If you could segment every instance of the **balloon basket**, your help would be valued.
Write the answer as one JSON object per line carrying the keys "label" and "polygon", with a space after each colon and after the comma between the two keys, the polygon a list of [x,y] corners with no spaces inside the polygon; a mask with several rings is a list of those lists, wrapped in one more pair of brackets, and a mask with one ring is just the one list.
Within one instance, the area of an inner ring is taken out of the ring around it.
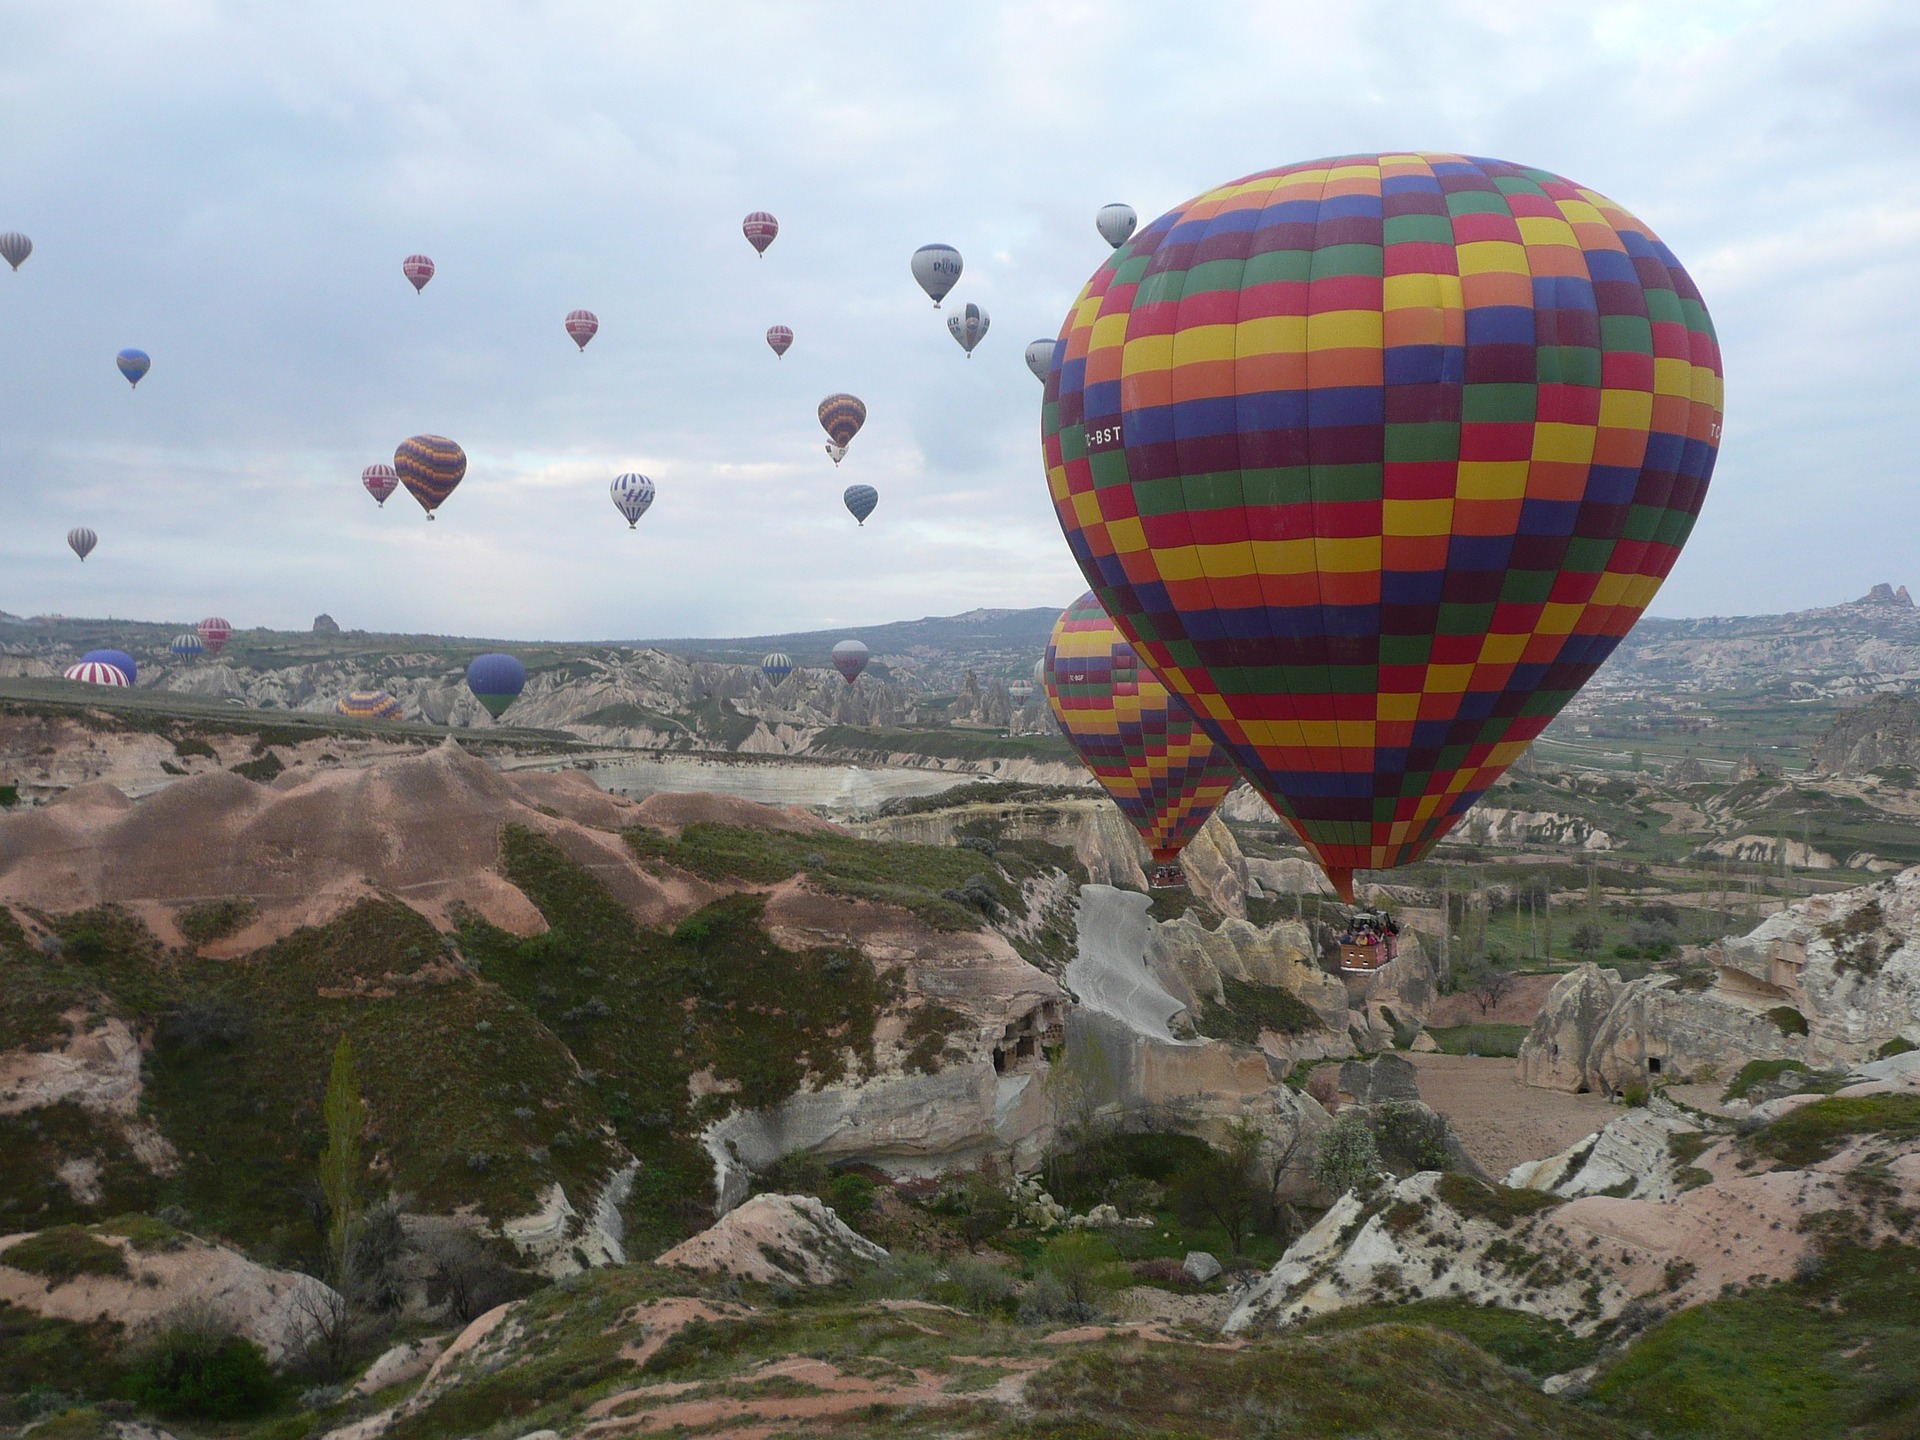
{"label": "balloon basket", "polygon": [[1148,880],[1149,890],[1179,889],[1187,887],[1187,880],[1181,867],[1177,862],[1153,865]]}

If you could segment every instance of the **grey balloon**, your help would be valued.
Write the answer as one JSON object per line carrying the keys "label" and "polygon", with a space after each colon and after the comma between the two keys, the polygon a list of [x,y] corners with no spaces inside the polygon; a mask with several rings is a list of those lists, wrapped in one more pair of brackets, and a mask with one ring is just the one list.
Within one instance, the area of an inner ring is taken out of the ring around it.
{"label": "grey balloon", "polygon": [[972,351],[990,328],[990,318],[984,308],[973,302],[969,302],[948,317],[947,325],[950,332],[970,358]]}
{"label": "grey balloon", "polygon": [[7,232],[0,235],[0,258],[4,258],[16,272],[32,252],[33,246],[31,240],[24,234],[17,232]]}
{"label": "grey balloon", "polygon": [[1051,366],[1056,342],[1052,339],[1039,339],[1032,342],[1027,346],[1024,354],[1025,362],[1030,370],[1043,384],[1046,380]]}
{"label": "grey balloon", "polygon": [[947,244],[935,243],[922,246],[912,256],[911,267],[914,278],[931,298],[936,309],[940,302],[957,284],[963,269],[963,260],[957,249]]}
{"label": "grey balloon", "polygon": [[1096,216],[1096,226],[1100,234],[1116,250],[1131,237],[1137,225],[1137,215],[1132,207],[1123,203],[1116,202],[1101,207]]}

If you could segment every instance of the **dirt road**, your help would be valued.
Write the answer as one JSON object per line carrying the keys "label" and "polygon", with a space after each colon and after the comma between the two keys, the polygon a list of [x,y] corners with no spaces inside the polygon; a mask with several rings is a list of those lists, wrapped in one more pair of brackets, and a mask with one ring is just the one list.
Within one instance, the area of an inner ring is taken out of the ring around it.
{"label": "dirt road", "polygon": [[1522,1161],[1546,1158],[1605,1125],[1618,1109],[1605,1098],[1526,1086],[1519,1080],[1516,1062],[1511,1059],[1411,1053],[1405,1056],[1418,1068],[1421,1098],[1452,1122],[1468,1152],[1496,1179]]}

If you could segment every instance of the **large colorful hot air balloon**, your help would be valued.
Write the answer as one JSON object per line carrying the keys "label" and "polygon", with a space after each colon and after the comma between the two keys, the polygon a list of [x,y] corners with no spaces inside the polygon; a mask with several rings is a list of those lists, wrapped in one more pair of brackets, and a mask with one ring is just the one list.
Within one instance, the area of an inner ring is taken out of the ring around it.
{"label": "large colorful hot air balloon", "polygon": [[0,258],[4,258],[9,264],[12,270],[17,271],[34,250],[31,240],[23,233],[11,232],[0,233]]}
{"label": "large colorful hot air balloon", "polygon": [[655,485],[647,476],[631,472],[618,475],[610,484],[610,495],[615,506],[627,520],[631,529],[636,527],[638,519],[644,515],[655,499]]}
{"label": "large colorful hot air balloon", "polygon": [[972,351],[989,329],[990,320],[986,311],[975,302],[967,302],[961,309],[948,317],[947,328],[966,353],[969,360]]}
{"label": "large colorful hot air balloon", "polygon": [[116,366],[132,387],[136,388],[141,379],[147,374],[151,367],[151,360],[147,353],[139,349],[129,348],[119,351],[116,357]]}
{"label": "large colorful hot air balloon", "polygon": [[1239,780],[1232,765],[1196,725],[1189,709],[1140,665],[1135,653],[1091,592],[1066,609],[1054,625],[1042,663],[1043,686],[1053,715],[1076,752],[1148,844],[1155,867],[1149,878],[1154,887],[1183,885],[1177,856]]}
{"label": "large colorful hot air balloon", "polygon": [[80,658],[81,663],[97,663],[109,665],[120,670],[125,676],[130,685],[138,681],[138,666],[133,657],[125,651],[116,649],[97,649],[84,653]]}
{"label": "large colorful hot air balloon", "polygon": [[828,451],[837,466],[852,440],[862,427],[867,416],[866,406],[856,397],[842,392],[827,396],[820,402],[817,412],[820,423],[831,439]]}
{"label": "large colorful hot air balloon", "polygon": [[488,653],[477,657],[469,664],[466,677],[469,689],[491,716],[497,720],[522,692],[528,677],[523,663],[514,656],[502,653]]}
{"label": "large colorful hot air balloon", "polygon": [[1052,338],[1034,340],[1026,348],[1024,355],[1025,362],[1032,373],[1044,384],[1050,370],[1056,343]]}
{"label": "large colorful hot air balloon", "polygon": [[795,667],[790,657],[783,652],[771,652],[763,658],[760,668],[764,676],[777,685],[790,675]]}
{"label": "large colorful hot air balloon", "polygon": [[766,331],[766,341],[777,357],[782,357],[791,346],[794,338],[793,331],[785,325],[773,325]]}
{"label": "large colorful hot air balloon", "polygon": [[1096,213],[1096,227],[1101,235],[1113,248],[1118,249],[1131,237],[1137,225],[1137,215],[1132,206],[1116,202],[1104,206]]}
{"label": "large colorful hot air balloon", "polygon": [[97,545],[98,539],[96,532],[90,528],[82,526],[71,529],[66,536],[68,545],[83,563]]}
{"label": "large colorful hot air balloon", "polygon": [[122,687],[130,686],[131,682],[126,674],[113,665],[95,661],[82,661],[70,667],[63,673],[65,679],[82,683]]}
{"label": "large colorful hot air balloon", "polygon": [[936,309],[958,281],[963,269],[963,260],[958,251],[950,245],[935,243],[920,247],[914,254],[911,261],[911,270],[914,278],[931,298]]}
{"label": "large colorful hot air balloon", "polygon": [[1722,382],[1718,344],[1697,288],[1648,227],[1604,197],[1542,170],[1455,155],[1383,154],[1314,161],[1249,177],[1209,192],[1153,222],[1095,273],[1066,319],[1044,406],[1043,437],[1052,498],[1078,564],[1123,632],[1302,839],[1344,895],[1354,870],[1414,863],[1457,822],[1612,651],[1667,576],[1704,500],[1721,432]]}
{"label": "large colorful hot air balloon", "polygon": [[217,657],[228,641],[232,633],[232,628],[228,621],[219,616],[211,616],[201,620],[196,627],[197,632],[204,644],[208,657]]}
{"label": "large colorful hot air balloon", "polygon": [[184,632],[175,636],[169,646],[170,652],[177,658],[187,661],[199,659],[205,653],[205,644],[196,632]]}
{"label": "large colorful hot air balloon", "polygon": [[394,468],[400,480],[426,512],[429,520],[435,519],[434,512],[461,482],[466,472],[467,458],[461,447],[446,437],[431,435],[417,435],[400,444],[395,453]]}
{"label": "large colorful hot air balloon", "polygon": [[564,328],[582,353],[597,332],[599,325],[597,318],[592,312],[584,309],[577,309],[570,312],[565,319]]}
{"label": "large colorful hot air balloon", "polygon": [[362,485],[383,509],[386,500],[400,484],[399,479],[394,467],[381,463],[377,463],[363,468]]}
{"label": "large colorful hot air balloon", "polygon": [[867,485],[854,485],[846,488],[843,494],[843,504],[861,526],[877,506],[878,492],[874,487]]}
{"label": "large colorful hot air balloon", "polygon": [[383,690],[352,691],[337,701],[335,709],[338,714],[346,718],[392,721],[402,717],[403,707],[399,701]]}
{"label": "large colorful hot air balloon", "polygon": [[747,240],[761,257],[779,233],[779,223],[772,214],[762,211],[748,213],[743,222],[742,229]]}
{"label": "large colorful hot air balloon", "polygon": [[836,643],[831,649],[831,662],[849,686],[853,685],[868,664],[869,652],[865,644],[855,639],[846,639]]}
{"label": "large colorful hot air balloon", "polygon": [[419,294],[435,274],[434,262],[427,256],[420,254],[408,255],[403,262],[403,274]]}

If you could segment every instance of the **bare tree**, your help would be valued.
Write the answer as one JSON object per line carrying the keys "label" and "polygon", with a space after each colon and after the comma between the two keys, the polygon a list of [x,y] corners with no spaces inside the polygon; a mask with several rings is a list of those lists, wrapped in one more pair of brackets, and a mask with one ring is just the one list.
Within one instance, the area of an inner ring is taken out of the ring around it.
{"label": "bare tree", "polygon": [[1483,1018],[1491,1015],[1514,988],[1515,980],[1509,972],[1490,966],[1485,966],[1478,973],[1471,995]]}

